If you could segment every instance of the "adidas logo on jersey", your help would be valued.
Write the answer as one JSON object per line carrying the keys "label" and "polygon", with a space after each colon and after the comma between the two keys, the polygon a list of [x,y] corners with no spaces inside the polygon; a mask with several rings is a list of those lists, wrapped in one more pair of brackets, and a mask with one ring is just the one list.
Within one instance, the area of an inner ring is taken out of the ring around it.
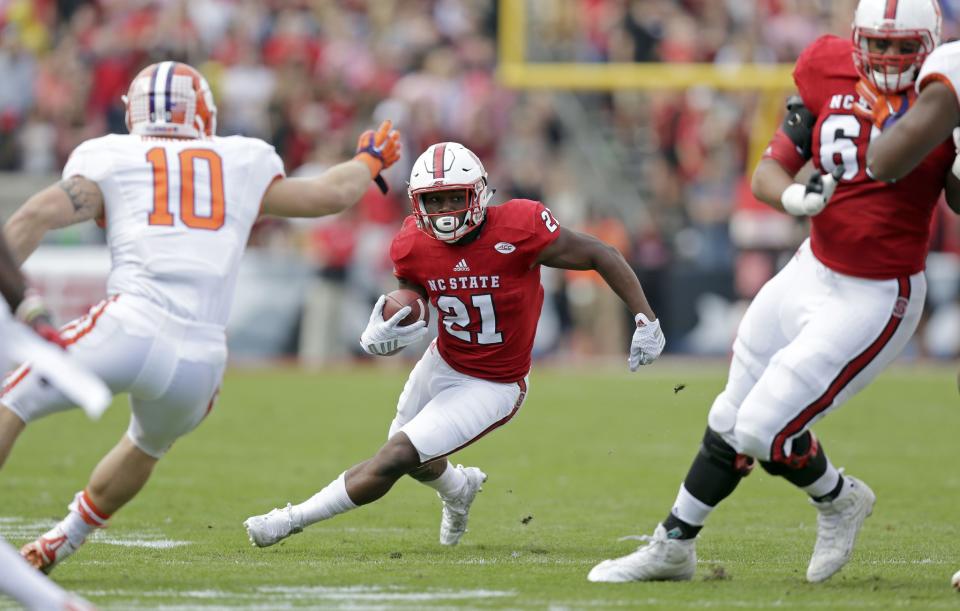
{"label": "adidas logo on jersey", "polygon": [[453,271],[456,272],[467,272],[471,270],[465,259],[462,259],[454,266]]}

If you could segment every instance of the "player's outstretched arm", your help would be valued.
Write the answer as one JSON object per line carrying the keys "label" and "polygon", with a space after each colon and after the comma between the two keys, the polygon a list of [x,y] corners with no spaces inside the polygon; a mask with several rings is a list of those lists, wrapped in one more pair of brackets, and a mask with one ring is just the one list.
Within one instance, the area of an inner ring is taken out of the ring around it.
{"label": "player's outstretched arm", "polygon": [[0,293],[6,301],[9,306],[10,310],[15,312],[23,300],[26,292],[26,283],[17,265],[7,247],[6,242],[0,233]]}
{"label": "player's outstretched arm", "polygon": [[376,132],[369,130],[361,135],[355,157],[351,160],[334,166],[316,178],[285,178],[275,181],[268,189],[263,200],[263,214],[287,217],[318,217],[340,212],[355,204],[367,190],[371,180],[378,180],[378,185],[382,183],[381,171],[393,165],[400,157],[400,133],[393,129],[390,121],[384,121]]}
{"label": "player's outstretched arm", "polygon": [[19,267],[38,246],[43,236],[47,231],[102,217],[104,210],[103,196],[97,184],[82,176],[73,176],[47,188],[30,197],[10,218],[4,226],[3,233],[15,262]]}
{"label": "player's outstretched arm", "polygon": [[655,315],[647,300],[636,274],[618,250],[593,236],[561,227],[559,236],[540,253],[536,263],[556,268],[576,270],[596,270],[608,285],[624,302],[634,315],[637,326],[633,338],[628,362],[632,372],[640,366],[651,363],[659,356],[665,346],[665,340]]}
{"label": "player's outstretched arm", "polygon": [[889,182],[900,178],[912,171],[930,152],[946,140],[960,123],[960,106],[955,95],[948,85],[938,81],[934,81],[925,86],[912,107],[896,122],[871,143],[867,157],[867,171],[874,179]]}

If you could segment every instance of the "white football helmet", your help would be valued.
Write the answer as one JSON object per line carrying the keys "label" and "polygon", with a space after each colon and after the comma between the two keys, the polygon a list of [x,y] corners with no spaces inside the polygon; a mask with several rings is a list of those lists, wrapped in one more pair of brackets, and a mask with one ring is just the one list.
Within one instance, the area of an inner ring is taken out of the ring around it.
{"label": "white football helmet", "polygon": [[[412,168],[408,189],[408,193],[418,228],[432,237],[445,242],[454,242],[479,227],[484,220],[488,203],[495,191],[488,187],[487,173],[478,157],[462,144],[451,142],[442,142],[430,146],[419,156]],[[421,198],[427,193],[448,190],[465,190],[467,194],[466,207],[460,210],[429,214]]]}
{"label": "white football helmet", "polygon": [[126,108],[126,122],[129,133],[147,136],[200,138],[214,135],[216,130],[216,119],[217,111],[210,88],[205,78],[195,69],[187,64],[171,61],[164,61],[145,67],[132,81],[127,94],[122,98]]}
{"label": "white football helmet", "polygon": [[[852,36],[855,49],[853,53],[854,62],[859,73],[868,80],[881,92],[892,93],[902,91],[912,86],[924,60],[941,42],[941,16],[938,0],[860,0],[855,13]],[[916,39],[920,45],[917,53],[905,54],[871,53],[868,44],[869,39]]]}

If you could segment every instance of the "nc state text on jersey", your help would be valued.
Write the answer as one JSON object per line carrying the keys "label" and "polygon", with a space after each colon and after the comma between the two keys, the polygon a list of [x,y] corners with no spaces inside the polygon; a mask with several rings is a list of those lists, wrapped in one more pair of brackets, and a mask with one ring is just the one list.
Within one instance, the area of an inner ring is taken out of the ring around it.
{"label": "nc state text on jersey", "polygon": [[500,278],[498,274],[491,276],[471,276],[429,279],[427,281],[429,291],[433,292],[453,290],[500,288]]}

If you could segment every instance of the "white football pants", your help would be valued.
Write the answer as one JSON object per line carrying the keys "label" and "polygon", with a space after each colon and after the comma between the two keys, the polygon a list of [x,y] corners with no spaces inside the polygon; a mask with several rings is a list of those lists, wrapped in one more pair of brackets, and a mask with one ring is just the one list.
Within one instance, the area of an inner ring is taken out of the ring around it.
{"label": "white football pants", "polygon": [[397,413],[389,429],[388,439],[401,430],[406,434],[418,452],[422,463],[454,453],[511,420],[523,403],[527,393],[527,378],[514,383],[496,383],[457,372],[444,361],[432,342],[411,372],[398,401]]}
{"label": "white football pants", "polygon": [[[128,295],[113,295],[94,307],[84,316],[63,327],[61,334],[68,343],[71,356],[104,381],[113,393],[129,392],[132,412],[127,435],[136,446],[149,455],[160,458],[176,439],[194,429],[212,408],[223,376],[227,354],[224,329],[220,326],[190,321],[175,316],[144,298]],[[10,374],[5,382],[0,401],[27,423],[52,413],[76,407],[33,371],[28,362]]]}
{"label": "white football pants", "polygon": [[923,272],[891,280],[871,280],[840,274],[828,268],[813,256],[807,239],[789,264],[765,285],[749,307],[739,327],[726,387],[713,404],[708,417],[709,426],[739,452],[764,461],[778,461],[790,455],[791,441],[867,385],[901,352],[918,325],[927,289]]}

